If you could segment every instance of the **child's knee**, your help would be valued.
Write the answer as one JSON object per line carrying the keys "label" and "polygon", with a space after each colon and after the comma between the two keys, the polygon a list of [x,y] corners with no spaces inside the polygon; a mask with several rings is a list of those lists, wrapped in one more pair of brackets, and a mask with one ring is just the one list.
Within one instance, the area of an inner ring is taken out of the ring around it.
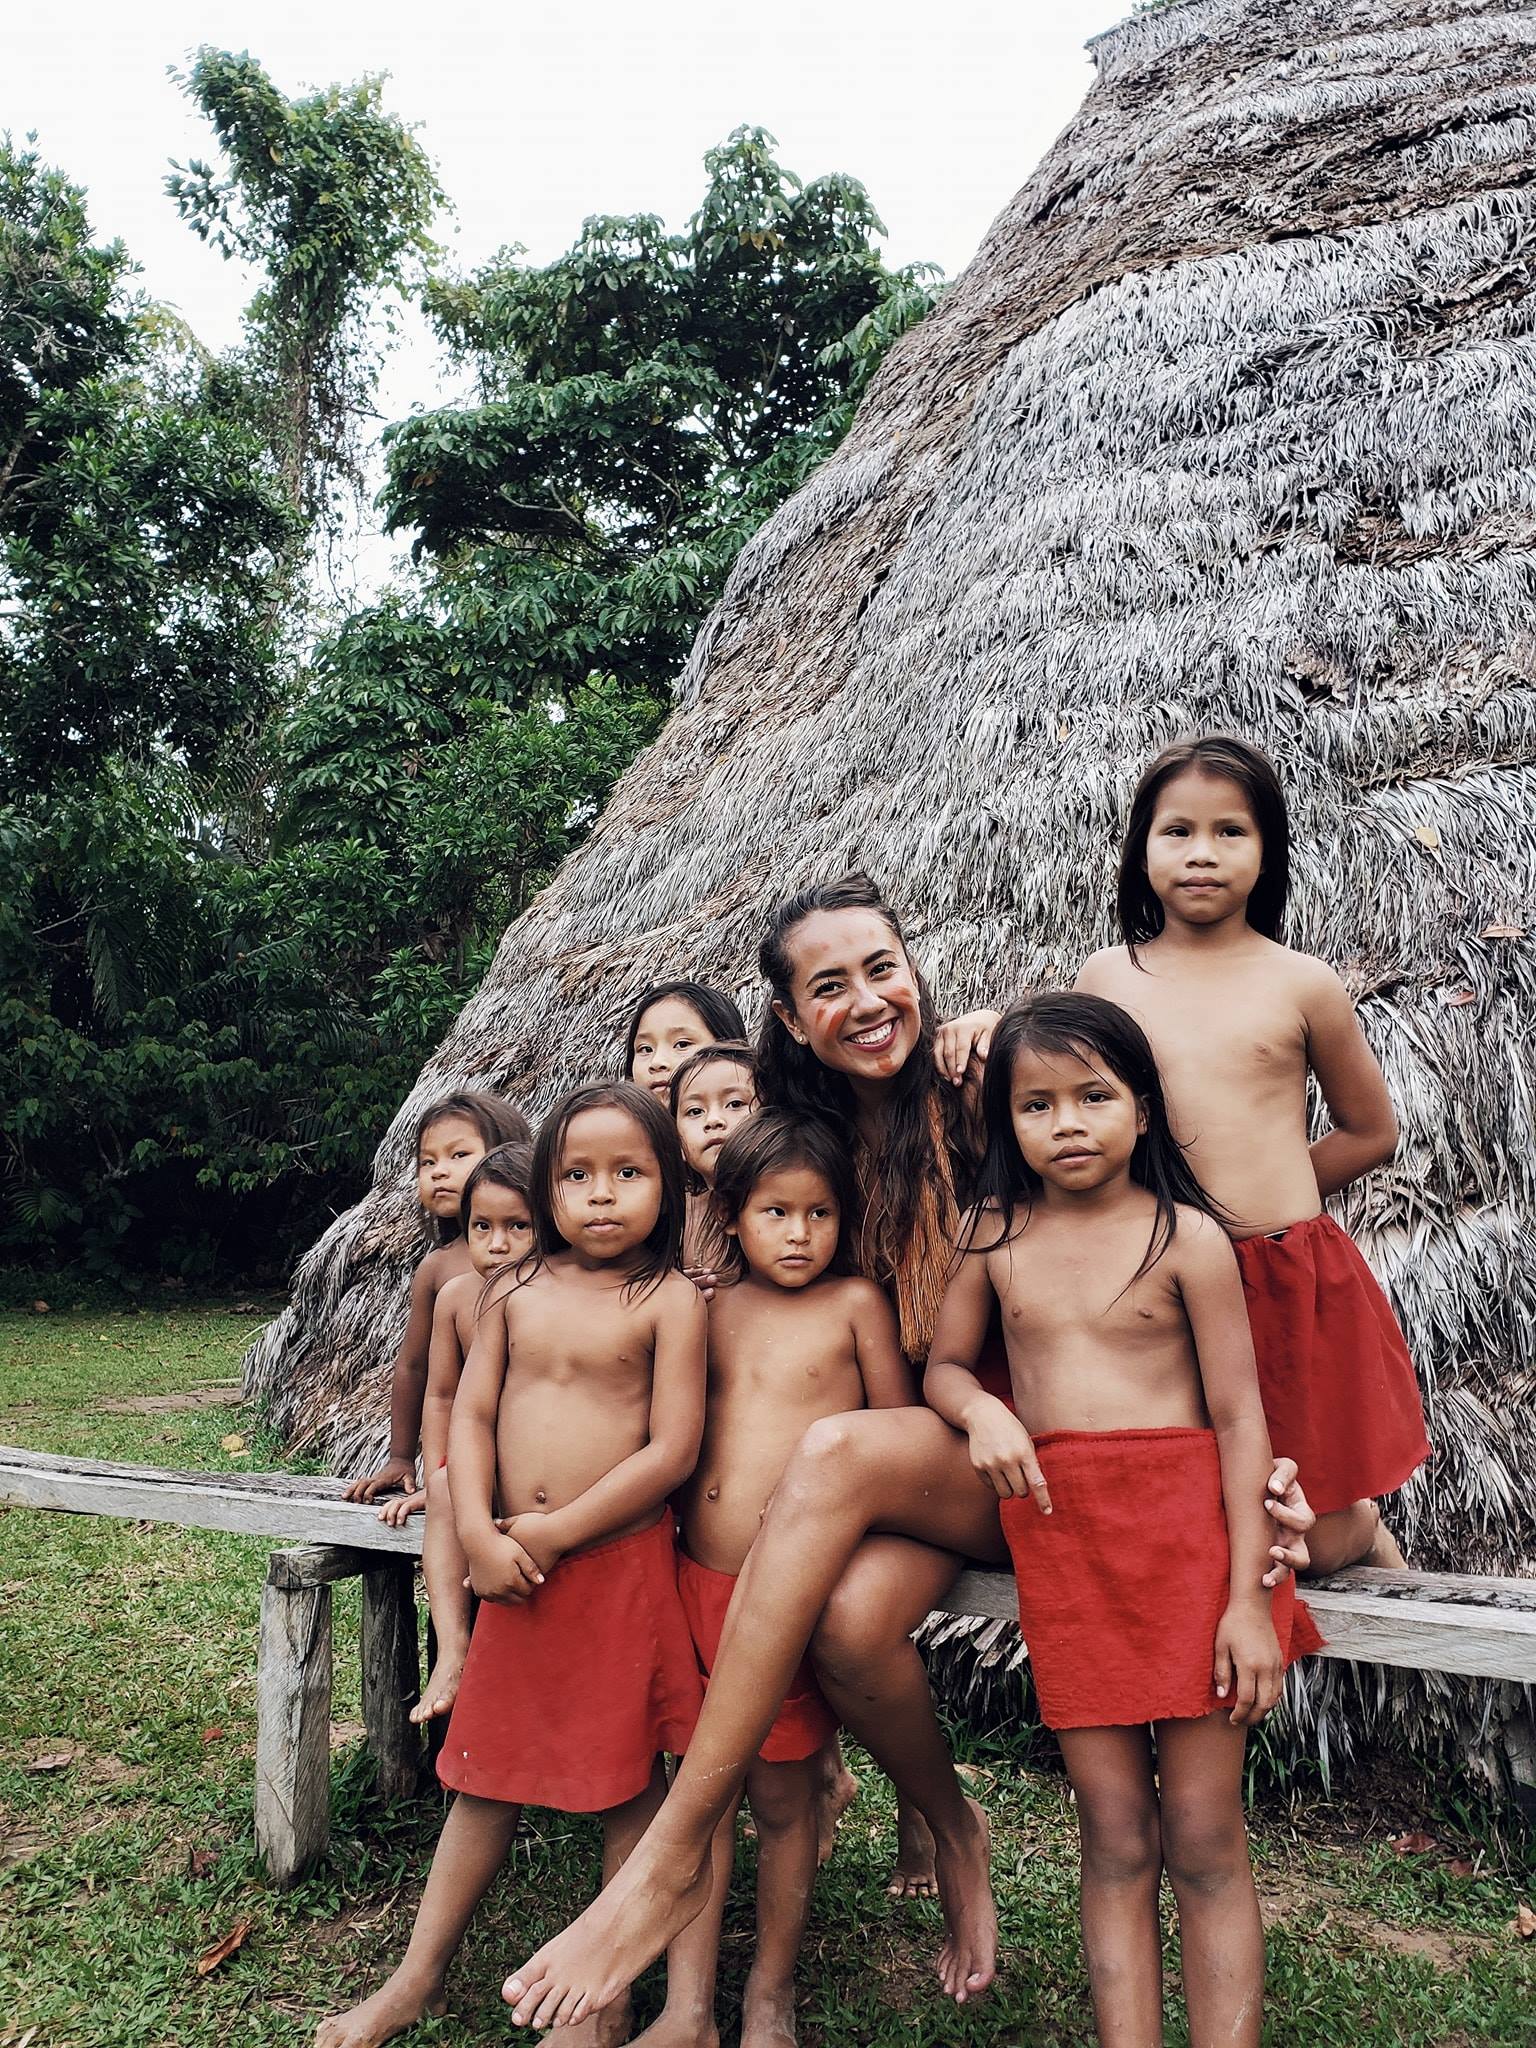
{"label": "child's knee", "polygon": [[800,1762],[768,1763],[758,1759],[749,1771],[746,1790],[753,1820],[760,1837],[786,1835],[801,1827],[814,1826],[816,1778],[820,1770],[817,1757]]}
{"label": "child's knee", "polygon": [[1311,1560],[1309,1569],[1313,1576],[1344,1569],[1369,1557],[1381,1528],[1380,1511],[1374,1500],[1362,1499],[1343,1509],[1320,1515],[1307,1539]]}
{"label": "child's knee", "polygon": [[1171,1882],[1183,1891],[1217,1891],[1249,1866],[1249,1849],[1241,1812],[1197,1804],[1165,1806],[1162,1818],[1162,1854]]}
{"label": "child's knee", "polygon": [[1086,1803],[1078,1796],[1082,1857],[1085,1874],[1102,1883],[1129,1885],[1155,1883],[1163,1865],[1164,1849],[1156,1805],[1151,1801],[1122,1804],[1118,1802]]}

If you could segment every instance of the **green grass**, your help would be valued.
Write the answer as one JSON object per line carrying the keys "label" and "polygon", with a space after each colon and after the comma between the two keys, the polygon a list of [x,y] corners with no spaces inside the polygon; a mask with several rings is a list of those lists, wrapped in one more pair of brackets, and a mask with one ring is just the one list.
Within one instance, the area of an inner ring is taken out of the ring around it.
{"label": "green grass", "polygon": [[[250,1844],[256,1621],[267,1544],[247,1539],[16,1510],[0,1513],[0,1644],[13,1729],[0,1769],[0,2048],[254,2048],[307,2042],[320,2015],[367,1992],[400,1953],[442,1813],[435,1797],[387,1810],[374,1799],[356,1725],[356,1587],[338,1588],[333,1849],[324,1869],[287,1896],[268,1890]],[[1520,1900],[1536,1903],[1536,1871],[1519,1839],[1478,1831],[1474,1815],[1434,1811],[1429,1790],[1400,1775],[1333,1803],[1266,1804],[1254,1817],[1255,1856],[1271,1929],[1270,2040],[1290,2048],[1371,2042],[1490,2048],[1536,2044],[1536,1945],[1508,1931]],[[1092,2040],[1075,1923],[1075,1839],[1066,1787],[1058,1775],[1020,1765],[1021,1747],[960,1736],[956,1743],[993,1820],[1005,1949],[1002,1988],[985,2006],[959,2016],[930,1990],[930,1960],[941,1935],[936,1907],[893,1908],[881,1891],[894,1843],[889,1792],[872,1768],[819,1889],[802,1972],[805,2048],[1012,2044],[1075,2048]],[[271,1462],[272,1446],[227,1402],[240,1355],[259,1324],[226,1309],[188,1304],[147,1310],[0,1314],[0,1439],[49,1450],[181,1467]],[[597,1867],[593,1827],[550,1814],[520,1841],[451,1978],[451,2015],[408,2036],[408,2043],[503,2044],[513,2038],[496,1991],[503,1973],[591,1894]],[[730,2025],[750,1951],[750,1846],[745,1846],[726,1941],[722,2014]],[[253,1924],[239,1953],[200,1980],[195,1961],[242,1919]],[[1424,1827],[1438,1843],[1424,1856],[1396,1855],[1391,1835]],[[205,1405],[111,1408],[206,1388]],[[1170,1988],[1170,2040],[1187,2038]],[[220,1447],[235,1432],[247,1438],[245,1456]],[[656,1984],[646,1983],[641,2013],[655,2010]]]}

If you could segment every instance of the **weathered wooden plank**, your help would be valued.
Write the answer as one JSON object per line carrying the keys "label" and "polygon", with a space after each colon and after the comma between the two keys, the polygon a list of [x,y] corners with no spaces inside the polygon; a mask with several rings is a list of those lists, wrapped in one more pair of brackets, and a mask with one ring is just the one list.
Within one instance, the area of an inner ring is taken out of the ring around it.
{"label": "weathered wooden plank", "polygon": [[327,1583],[289,1591],[269,1581],[263,1588],[258,1666],[258,1716],[255,1800],[256,1843],[276,1884],[284,1888],[296,1882],[325,1851],[329,1836],[329,1750],[332,1673],[331,1589]]}
{"label": "weathered wooden plank", "polygon": [[301,1474],[269,1470],[188,1471],[48,1454],[25,1448],[0,1444],[0,1466],[16,1465],[47,1472],[178,1482],[185,1485],[217,1485],[228,1490],[302,1498],[341,1498],[349,1482],[330,1474]]}
{"label": "weathered wooden plank", "polygon": [[330,1545],[307,1545],[274,1551],[269,1561],[268,1582],[285,1591],[295,1591],[361,1575],[372,1567],[375,1554],[353,1547]]}
{"label": "weathered wooden plank", "polygon": [[380,1522],[375,1506],[329,1497],[268,1494],[224,1484],[225,1475],[139,1474],[131,1471],[65,1472],[0,1458],[0,1504],[150,1521],[348,1547],[409,1557],[421,1554],[422,1518],[415,1517],[402,1529]]}
{"label": "weathered wooden plank", "polygon": [[421,1771],[421,1736],[408,1714],[419,1697],[421,1677],[413,1567],[409,1561],[373,1563],[364,1573],[361,1633],[361,1684],[363,1713],[369,1745],[377,1764],[379,1790],[386,1799],[404,1798],[415,1792]]}
{"label": "weathered wooden plank", "polygon": [[[1327,1641],[1323,1654],[1344,1660],[1536,1683],[1536,1581],[1355,1569],[1305,1584],[1302,1590]],[[935,1610],[941,1613],[1018,1620],[1013,1578],[999,1573],[967,1569]]]}

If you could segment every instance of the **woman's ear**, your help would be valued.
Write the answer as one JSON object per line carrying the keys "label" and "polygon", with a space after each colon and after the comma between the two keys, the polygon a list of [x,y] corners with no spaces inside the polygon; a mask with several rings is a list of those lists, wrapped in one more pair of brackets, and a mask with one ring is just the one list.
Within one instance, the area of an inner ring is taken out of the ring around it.
{"label": "woman's ear", "polygon": [[804,1046],[809,1042],[796,1020],[792,1007],[774,997],[771,1006],[772,1012],[799,1045]]}

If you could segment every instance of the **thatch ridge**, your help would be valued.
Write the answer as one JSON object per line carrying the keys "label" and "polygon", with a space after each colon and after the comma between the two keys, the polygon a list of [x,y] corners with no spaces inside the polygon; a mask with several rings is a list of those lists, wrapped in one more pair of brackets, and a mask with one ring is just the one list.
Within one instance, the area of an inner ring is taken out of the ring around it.
{"label": "thatch ridge", "polygon": [[302,1262],[291,1307],[251,1353],[249,1380],[286,1434],[350,1463],[383,1441],[386,1377],[417,1233],[407,1164],[416,1109],[450,1085],[505,1087],[535,1112],[560,1086],[613,1063],[624,1005],[655,974],[696,973],[757,1002],[752,962],[763,900],[817,875],[866,864],[902,904],[941,1003],[952,1008],[1065,977],[1108,935],[1114,841],[1138,764],[1176,732],[1213,722],[1246,730],[1274,751],[1292,791],[1298,851],[1290,935],[1346,975],[1401,1112],[1403,1150],[1339,1207],[1393,1293],[1422,1369],[1438,1461],[1405,1498],[1409,1539],[1424,1561],[1530,1568],[1536,1536],[1528,1474],[1536,1460],[1536,1143],[1533,1138],[1536,856],[1536,190],[1536,11],[1482,0],[1191,0],[1126,22],[1094,45],[1100,83],[944,302],[893,350],[844,444],[745,549],[680,678],[677,711],[617,787],[596,830],[518,923],[380,1148],[373,1191]]}

